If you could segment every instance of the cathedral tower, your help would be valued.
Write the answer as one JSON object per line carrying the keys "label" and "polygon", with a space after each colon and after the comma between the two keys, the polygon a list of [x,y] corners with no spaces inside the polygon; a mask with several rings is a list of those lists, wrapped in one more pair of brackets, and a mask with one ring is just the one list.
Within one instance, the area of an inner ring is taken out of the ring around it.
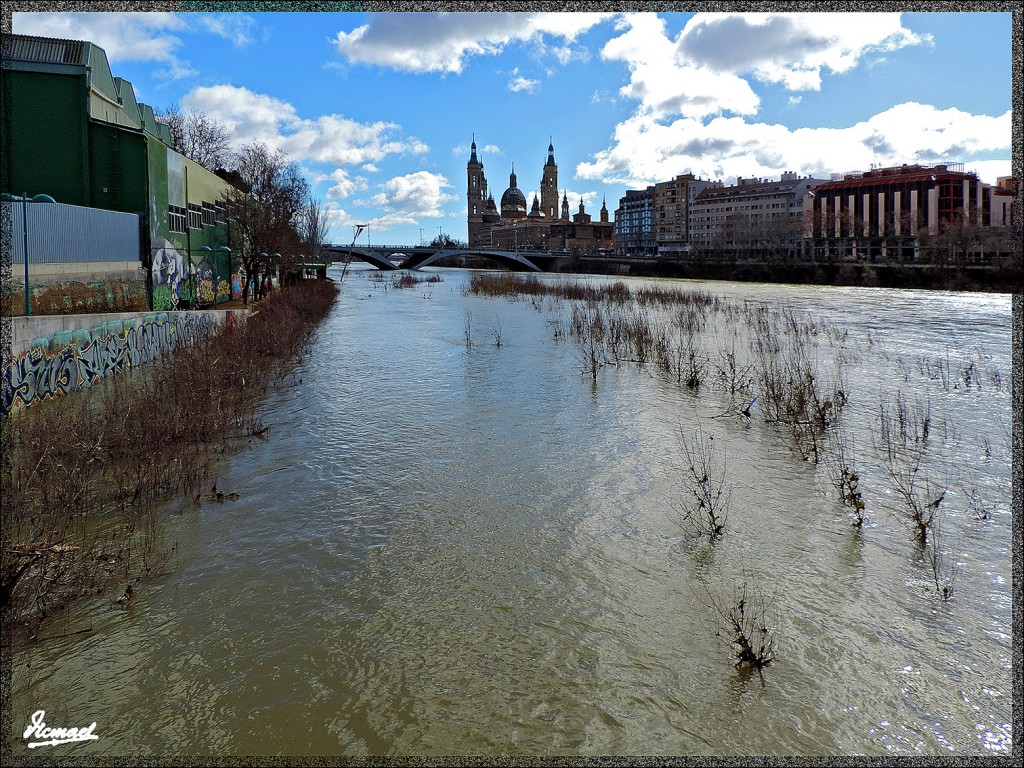
{"label": "cathedral tower", "polygon": [[541,210],[548,219],[553,220],[557,218],[558,208],[558,197],[557,193],[558,183],[558,170],[553,155],[553,146],[549,138],[548,157],[543,169],[543,174],[541,182]]}
{"label": "cathedral tower", "polygon": [[475,247],[483,244],[483,218],[485,210],[486,181],[483,171],[483,165],[479,160],[477,154],[477,148],[474,134],[471,146],[471,155],[467,165],[467,186],[468,244]]}

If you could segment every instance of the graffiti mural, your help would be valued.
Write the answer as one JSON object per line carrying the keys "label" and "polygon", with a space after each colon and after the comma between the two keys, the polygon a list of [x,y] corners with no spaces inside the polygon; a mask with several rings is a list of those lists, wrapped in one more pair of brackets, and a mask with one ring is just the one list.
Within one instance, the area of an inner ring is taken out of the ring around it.
{"label": "graffiti mural", "polygon": [[171,242],[163,238],[156,238],[154,242],[153,261],[152,265],[153,283],[154,310],[175,310],[182,301],[191,301],[195,300],[196,280],[190,279],[198,275],[199,270],[195,265],[188,262]]}
{"label": "graffiti mural", "polygon": [[[37,345],[11,361],[3,368],[1,409],[6,413],[19,406],[28,406],[35,402],[62,395],[116,372],[148,362],[178,346],[193,344],[210,336],[216,327],[212,316],[204,314],[188,314],[170,318],[147,318],[138,323],[118,321],[94,328],[92,332],[80,331],[79,341],[65,344],[60,343],[69,333],[56,334],[47,348]],[[120,330],[108,326],[121,326]]]}

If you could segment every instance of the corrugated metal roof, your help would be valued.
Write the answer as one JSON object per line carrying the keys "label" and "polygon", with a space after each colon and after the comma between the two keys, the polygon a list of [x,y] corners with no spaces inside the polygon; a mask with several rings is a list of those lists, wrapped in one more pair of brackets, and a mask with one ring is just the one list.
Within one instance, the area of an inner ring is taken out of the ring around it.
{"label": "corrugated metal roof", "polygon": [[10,60],[45,63],[71,64],[84,66],[87,62],[88,53],[87,49],[91,44],[84,41],[67,40],[63,39],[4,34],[3,39],[4,57]]}
{"label": "corrugated metal roof", "polygon": [[816,187],[815,192],[822,191],[841,190],[868,187],[888,186],[908,184],[913,184],[930,181],[962,180],[977,181],[976,177],[966,174],[948,172],[933,173],[919,173],[903,175],[880,176],[831,182],[827,182]]}

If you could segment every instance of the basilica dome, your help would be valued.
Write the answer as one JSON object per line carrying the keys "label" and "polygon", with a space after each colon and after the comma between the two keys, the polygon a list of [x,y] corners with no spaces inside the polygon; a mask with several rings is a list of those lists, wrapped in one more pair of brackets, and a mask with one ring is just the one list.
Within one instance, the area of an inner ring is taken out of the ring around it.
{"label": "basilica dome", "polygon": [[527,213],[527,205],[525,195],[517,186],[517,180],[514,168],[510,176],[510,186],[503,194],[501,198],[501,214],[504,219],[521,219],[526,217]]}

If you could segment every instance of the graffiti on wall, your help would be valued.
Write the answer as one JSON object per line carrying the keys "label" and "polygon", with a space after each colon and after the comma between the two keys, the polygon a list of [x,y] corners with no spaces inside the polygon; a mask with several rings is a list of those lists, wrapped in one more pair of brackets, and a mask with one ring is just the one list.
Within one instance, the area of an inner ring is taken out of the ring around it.
{"label": "graffiti on wall", "polygon": [[188,279],[197,271],[195,266],[188,263],[174,245],[165,238],[155,238],[152,264],[153,286],[153,301],[155,310],[176,310],[181,301],[190,299],[190,285],[195,282]]}
{"label": "graffiti on wall", "polygon": [[89,338],[86,343],[74,342],[65,344],[53,343],[61,334],[54,336],[46,349],[36,345],[4,366],[2,385],[2,411],[7,414],[14,408],[66,394],[77,388],[86,386],[105,376],[148,362],[178,346],[193,344],[208,337],[216,328],[212,317],[205,314],[190,314],[166,319],[148,319],[119,331],[101,325],[91,333],[86,331],[78,332]]}
{"label": "graffiti on wall", "polygon": [[185,259],[173,243],[163,238],[155,238],[152,267],[153,279],[153,310],[158,311],[177,310],[184,302],[193,305],[209,305],[234,299],[241,298],[241,274],[228,274],[229,261],[218,266],[205,259],[197,265]]}

